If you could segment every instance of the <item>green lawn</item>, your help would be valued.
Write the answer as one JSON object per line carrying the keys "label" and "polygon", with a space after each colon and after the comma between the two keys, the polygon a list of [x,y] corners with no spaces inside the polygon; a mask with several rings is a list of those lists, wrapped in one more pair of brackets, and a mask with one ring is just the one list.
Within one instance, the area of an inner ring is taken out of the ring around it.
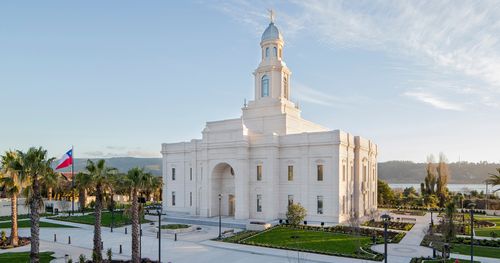
{"label": "green lawn", "polygon": [[[14,262],[19,263],[30,262],[29,257],[29,252],[17,252],[15,253],[6,253],[0,254],[0,262]],[[43,263],[48,263],[55,258],[51,255],[55,253],[53,252],[42,252],[38,255],[40,255],[40,262]]]}
{"label": "green lawn", "polygon": [[[46,222],[39,222],[40,227],[45,227],[64,228],[72,228],[71,226],[61,225],[62,224],[57,224]],[[18,228],[27,228],[31,227],[31,225],[30,220],[24,220],[22,221],[18,221]],[[0,223],[0,229],[3,228],[11,228],[11,222],[4,222]]]}
{"label": "green lawn", "polygon": [[[443,263],[443,260],[423,260],[422,263]],[[457,259],[449,259],[444,262],[446,263],[455,263],[455,260]],[[469,260],[459,259],[459,262],[462,263],[466,263],[471,261]],[[479,261],[475,261],[474,259],[474,263],[480,263]]]}
{"label": "green lawn", "polygon": [[[29,219],[29,214],[20,214],[17,216],[18,220],[21,219]],[[0,216],[0,221],[7,221],[11,220],[11,216],[10,215],[8,216]],[[44,213],[40,215],[40,217],[44,217],[52,215],[53,214]]]}
{"label": "green lawn", "polygon": [[[478,246],[474,246],[474,255],[477,256],[483,257],[500,258],[500,248],[492,247]],[[452,244],[452,253],[456,253],[464,255],[470,255],[470,245],[456,244]]]}
{"label": "green lawn", "polygon": [[474,218],[477,220],[483,220],[492,222],[496,224],[496,226],[492,227],[479,228],[475,228],[475,235],[480,236],[490,237],[491,236],[491,232],[495,232],[500,238],[500,217],[486,216],[475,216]]}
{"label": "green lawn", "polygon": [[[257,245],[296,250],[306,250],[312,252],[330,254],[337,254],[349,256],[355,256],[360,246],[365,247],[371,245],[371,238],[363,236],[358,237],[346,234],[334,233],[321,231],[303,230],[294,229],[286,227],[276,227],[270,230],[260,233],[242,241],[241,243],[253,245]],[[371,257],[369,254],[362,252],[362,256]]]}
{"label": "green lawn", "polygon": [[[65,221],[77,223],[93,225],[95,221],[95,217],[93,213],[80,216],[79,215],[73,216],[66,216],[54,217],[50,219]],[[131,224],[130,219],[120,211],[114,213],[114,222],[113,227],[119,227]],[[102,222],[102,226],[107,227],[111,227],[112,215],[110,212],[103,212],[101,222]],[[147,223],[151,221],[142,218],[141,223]]]}

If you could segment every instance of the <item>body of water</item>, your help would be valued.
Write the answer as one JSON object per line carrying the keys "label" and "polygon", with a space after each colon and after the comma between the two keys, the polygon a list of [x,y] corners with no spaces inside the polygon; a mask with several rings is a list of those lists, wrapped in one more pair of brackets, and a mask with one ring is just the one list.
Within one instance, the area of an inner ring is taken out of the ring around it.
{"label": "body of water", "polygon": [[[479,192],[484,191],[482,192],[486,193],[486,185],[484,184],[448,184],[448,189],[453,192],[467,193],[467,194],[471,192],[469,191],[475,190]],[[419,193],[420,189],[420,184],[411,184],[399,183],[395,183],[393,184],[389,184],[389,186],[393,189],[404,189],[410,187],[414,187]],[[490,185],[488,185],[488,193],[493,193],[491,192],[500,188],[500,186],[497,186],[493,187]],[[500,190],[496,192],[497,196],[500,192]]]}

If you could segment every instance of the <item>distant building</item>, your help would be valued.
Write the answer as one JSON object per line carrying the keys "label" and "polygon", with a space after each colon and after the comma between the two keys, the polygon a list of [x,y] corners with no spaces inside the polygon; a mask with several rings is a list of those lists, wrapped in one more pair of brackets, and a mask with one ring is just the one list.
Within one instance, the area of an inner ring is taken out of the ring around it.
{"label": "distant building", "polygon": [[181,212],[204,217],[219,216],[219,194],[221,194],[221,214],[239,219],[271,220],[284,218],[289,204],[300,203],[307,209],[307,220],[337,223],[346,221],[351,216],[362,217],[377,207],[377,145],[369,140],[338,130],[331,130],[301,118],[301,110],[289,100],[291,91],[291,72],[283,60],[284,38],[272,20],[261,38],[261,62],[253,74],[255,78],[255,99],[243,107],[241,118],[207,122],[202,134],[202,139],[194,139],[188,142],[162,144],[164,189],[163,194],[163,207],[168,212]]}

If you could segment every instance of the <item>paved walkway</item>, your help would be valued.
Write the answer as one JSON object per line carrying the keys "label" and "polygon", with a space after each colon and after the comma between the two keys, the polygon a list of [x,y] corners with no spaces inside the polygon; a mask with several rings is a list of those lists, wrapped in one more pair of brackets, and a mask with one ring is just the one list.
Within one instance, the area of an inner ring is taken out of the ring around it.
{"label": "paved walkway", "polygon": [[[412,218],[416,218],[417,220],[415,224],[411,230],[407,232],[404,238],[397,244],[388,244],[388,256],[389,262],[402,263],[406,263],[410,261],[412,257],[428,256],[432,256],[432,249],[427,247],[420,246],[420,244],[426,234],[429,227],[430,217],[430,213],[428,213],[424,216],[411,216]],[[371,246],[373,250],[380,253],[384,253],[384,244],[378,244],[380,245]]]}
{"label": "paved walkway", "polygon": [[[219,261],[242,263],[264,262],[277,263],[306,262],[325,262],[348,263],[375,262],[373,261],[331,256],[244,245],[210,241],[218,235],[218,227],[202,225],[199,231],[188,233],[178,234],[178,241],[174,241],[174,235],[162,232],[161,244],[162,262],[188,263],[195,262],[221,262]],[[40,221],[59,223],[74,227],[76,228],[41,228],[40,232],[41,246],[41,251],[54,251],[56,258],[53,262],[64,262],[64,255],[68,254],[76,263],[80,254],[84,254],[89,259],[91,258],[93,241],[93,226],[60,221],[44,218]],[[392,263],[408,263],[412,257],[427,256],[432,255],[432,249],[419,246],[427,230],[430,219],[430,213],[422,217],[417,217],[416,225],[409,231],[399,244],[389,244],[388,249],[389,256],[388,261]],[[125,227],[115,228],[113,233],[106,227],[102,227],[102,239],[104,243],[104,257],[106,249],[111,248],[114,259],[129,259],[131,255],[131,228],[127,226],[128,234],[125,234]],[[155,225],[142,224],[143,233],[142,240],[142,256],[156,260],[158,256],[158,240]],[[29,251],[29,245],[9,250],[2,250],[1,253],[20,251]],[[483,263],[499,263],[498,259],[474,257]],[[384,245],[374,245],[372,249],[383,254]],[[19,236],[29,236],[29,228],[22,228]],[[470,256],[451,254],[454,257],[466,259]],[[122,246],[122,254],[118,254],[120,245]],[[54,242],[54,234],[57,234],[57,242]],[[68,236],[71,236],[71,244],[68,244]],[[228,221],[226,225],[230,226],[234,222]],[[3,229],[9,234],[10,229]],[[223,227],[223,231],[229,229]]]}

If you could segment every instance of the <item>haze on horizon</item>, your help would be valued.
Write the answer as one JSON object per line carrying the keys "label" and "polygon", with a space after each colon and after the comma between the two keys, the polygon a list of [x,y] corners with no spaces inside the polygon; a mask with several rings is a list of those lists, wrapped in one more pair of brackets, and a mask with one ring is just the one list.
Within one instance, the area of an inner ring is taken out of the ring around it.
{"label": "haze on horizon", "polygon": [[267,9],[272,8],[276,11],[276,22],[285,39],[284,59],[292,71],[291,84],[292,99],[300,104],[304,118],[334,129],[340,129],[369,138],[379,145],[379,161],[398,160],[425,161],[427,155],[443,152],[450,160],[500,162],[500,20],[500,1],[296,1],[234,1],[150,1],[146,3],[130,1],[40,2],[0,2],[0,98],[2,109],[0,151],[42,146],[57,158],[74,145],[76,158],[111,157],[115,156],[160,157],[161,143],[201,138],[204,122],[239,117],[244,99],[253,100],[253,72],[259,61],[259,37],[269,22]]}

